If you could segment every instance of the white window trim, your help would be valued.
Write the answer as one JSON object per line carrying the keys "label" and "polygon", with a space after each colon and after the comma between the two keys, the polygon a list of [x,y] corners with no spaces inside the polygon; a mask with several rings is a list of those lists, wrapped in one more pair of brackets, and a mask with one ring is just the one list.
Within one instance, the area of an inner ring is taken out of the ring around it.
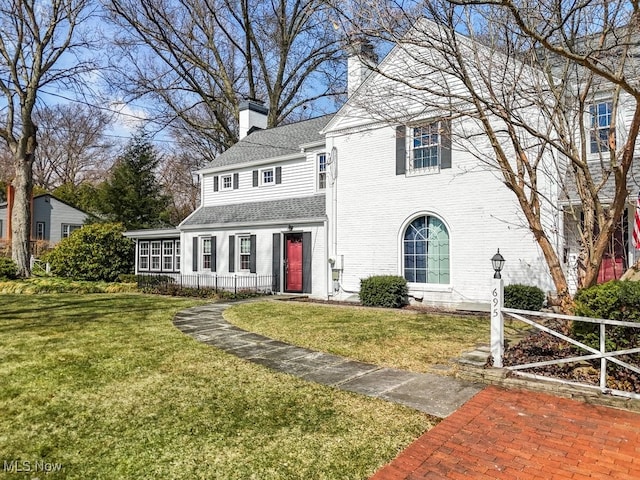
{"label": "white window trim", "polygon": [[[150,257],[149,266],[150,271],[161,271],[162,267],[162,242],[158,240],[159,241],[150,241],[150,247],[149,252],[150,250],[149,259]],[[154,256],[154,244],[159,244],[158,250],[158,254]],[[153,261],[156,256],[158,259],[158,267],[154,269]]]}
{"label": "white window trim", "polygon": [[[166,240],[162,242],[162,260],[161,267],[163,271],[174,271],[174,265],[175,245],[173,240]],[[167,255],[165,248],[166,244],[171,246],[171,253]],[[165,260],[170,258],[171,263],[170,267],[166,267]]]}
{"label": "white window trim", "polygon": [[[223,175],[220,175],[219,179],[220,185],[219,190],[222,191],[229,190],[233,190],[233,175],[231,174],[227,174]],[[225,179],[229,179],[229,186],[225,186]]]}
{"label": "white window trim", "polygon": [[[585,113],[588,136],[587,137],[587,144],[588,160],[593,161],[601,159],[603,155],[608,155],[609,152],[608,147],[601,150],[592,151],[591,146],[591,137],[594,132],[593,121],[593,115],[590,109],[593,107],[597,109],[598,105],[606,103],[611,104],[612,111],[611,113],[612,117],[611,120],[616,126],[618,123],[617,118],[613,118],[614,112],[614,101],[609,97],[604,97],[606,98],[595,99],[589,103]],[[616,130],[615,135],[617,141],[618,137],[618,133]],[[602,128],[596,128],[598,133]],[[611,122],[609,126],[604,128],[610,129]]]}
{"label": "white window trim", "polygon": [[[43,240],[45,239],[46,227],[45,222],[38,221],[37,223],[36,221],[36,240]],[[40,227],[42,227],[42,232],[40,232]]]}
{"label": "white window trim", "polygon": [[[267,168],[264,168],[259,170],[259,185],[262,186],[268,186],[275,185],[276,183],[276,171],[275,167],[271,167]],[[271,176],[272,180],[269,182],[265,182],[264,180],[264,176],[265,172],[269,172],[270,171],[271,172]]]}
{"label": "white window trim", "polygon": [[[453,292],[453,280],[454,276],[453,263],[453,259],[455,244],[455,240],[452,239],[449,233],[449,283],[429,283],[407,282],[408,289],[410,294],[417,293],[439,292],[448,293]],[[432,216],[436,217],[442,221],[448,232],[451,232],[451,227],[448,222],[444,220],[444,216],[440,212],[428,210],[421,210],[406,218],[398,232],[397,241],[397,246],[399,254],[397,266],[399,276],[404,278],[404,235],[407,228],[416,218],[423,216],[427,217]]]}
{"label": "white window trim", "polygon": [[[436,174],[440,173],[441,169],[442,153],[442,133],[444,128],[443,125],[444,120],[440,119],[432,119],[408,127],[407,143],[406,150],[407,154],[406,171],[406,176],[412,176]],[[414,168],[414,132],[416,128],[428,127],[437,123],[438,142],[437,145],[437,165],[419,168]]]}
{"label": "white window trim", "polygon": [[[61,231],[62,238],[68,238],[72,232],[81,228],[82,228],[82,225],[76,224],[62,224],[62,233]],[[65,229],[67,230],[65,233]]]}
{"label": "white window trim", "polygon": [[[199,264],[200,270],[204,272],[211,271],[212,264],[213,260],[213,249],[212,240],[210,236],[200,237],[200,255]],[[208,239],[209,243],[209,254],[205,253],[205,243]],[[209,266],[205,266],[205,256],[209,256]]]}
{"label": "white window trim", "polygon": [[[143,271],[149,271],[150,267],[150,241],[141,241],[138,246],[139,250],[138,259],[138,270]],[[147,261],[147,266],[142,268],[140,260],[145,257]],[[146,255],[143,255],[143,246],[146,246]]]}
{"label": "white window trim", "polygon": [[181,253],[180,249],[181,245],[180,240],[175,240],[174,243],[174,270],[179,272],[181,269]]}
{"label": "white window trim", "polygon": [[[247,234],[237,235],[237,267],[238,272],[250,273],[251,267],[251,235]],[[242,253],[242,242],[243,238],[247,240],[249,247],[249,251],[246,253]],[[242,268],[242,257],[244,256],[248,257],[248,268]]]}
{"label": "white window trim", "polygon": [[[328,156],[326,152],[316,154],[315,160],[316,184],[317,190],[322,191],[327,190],[328,174]],[[325,160],[324,163],[324,171],[320,171],[320,159],[323,155]],[[324,175],[324,187],[321,187],[321,183],[320,181],[321,175]]]}

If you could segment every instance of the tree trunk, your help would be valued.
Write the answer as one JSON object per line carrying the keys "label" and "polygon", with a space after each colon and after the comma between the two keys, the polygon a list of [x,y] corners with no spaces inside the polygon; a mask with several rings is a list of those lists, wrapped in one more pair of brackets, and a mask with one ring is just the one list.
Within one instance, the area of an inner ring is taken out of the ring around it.
{"label": "tree trunk", "polygon": [[32,173],[36,138],[34,133],[25,140],[20,141],[14,152],[15,177],[12,183],[15,191],[11,220],[12,226],[12,258],[18,266],[18,274],[22,277],[29,277],[31,272],[30,265],[31,216],[31,202],[33,190],[33,178]]}

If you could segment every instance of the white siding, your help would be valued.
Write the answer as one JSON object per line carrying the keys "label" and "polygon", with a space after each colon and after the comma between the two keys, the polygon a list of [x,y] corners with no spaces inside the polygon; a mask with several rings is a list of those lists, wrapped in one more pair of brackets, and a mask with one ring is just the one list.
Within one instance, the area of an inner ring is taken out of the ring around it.
{"label": "white siding", "polygon": [[[316,193],[316,157],[318,153],[324,152],[324,149],[315,149],[307,152],[300,160],[287,161],[252,167],[236,168],[231,167],[227,170],[213,174],[205,174],[203,180],[203,206],[225,205],[287,198],[308,196]],[[253,171],[272,167],[282,167],[282,183],[253,187]],[[214,176],[218,176],[221,183],[220,176],[234,173],[239,173],[239,188],[234,190],[222,190],[219,182],[219,190],[214,193]]]}
{"label": "white siding", "polygon": [[[281,242],[280,267],[282,271],[282,251],[284,244],[282,236],[290,232],[287,224],[268,227],[253,227],[182,232],[181,237],[183,248],[182,273],[186,275],[197,273],[203,275],[212,274],[211,272],[206,272],[199,266],[197,272],[193,272],[193,238],[216,236],[216,275],[252,275],[246,272],[239,272],[238,259],[238,246],[235,247],[235,272],[229,273],[229,248],[230,236],[235,236],[235,242],[241,235],[256,235],[256,275],[272,275],[273,245],[273,233],[281,234]],[[311,296],[318,298],[327,298],[327,269],[324,225],[316,223],[297,227],[293,232],[310,232],[312,243],[312,289]],[[201,247],[198,247],[198,256],[202,256]],[[281,270],[279,277],[283,278]]]}

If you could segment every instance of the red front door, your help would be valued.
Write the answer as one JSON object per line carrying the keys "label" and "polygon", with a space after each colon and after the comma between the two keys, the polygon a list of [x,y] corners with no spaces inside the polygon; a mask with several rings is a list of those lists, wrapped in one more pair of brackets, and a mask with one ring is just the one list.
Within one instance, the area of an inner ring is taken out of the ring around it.
{"label": "red front door", "polygon": [[302,275],[303,271],[302,264],[302,234],[290,234],[286,236],[285,263],[285,290],[291,292],[302,292],[303,288],[303,282]]}

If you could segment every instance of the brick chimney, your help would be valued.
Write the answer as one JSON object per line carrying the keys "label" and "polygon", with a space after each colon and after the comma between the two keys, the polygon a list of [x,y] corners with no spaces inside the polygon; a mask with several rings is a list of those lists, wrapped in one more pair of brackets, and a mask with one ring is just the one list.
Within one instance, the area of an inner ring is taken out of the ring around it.
{"label": "brick chimney", "polygon": [[269,110],[264,106],[264,102],[253,99],[249,99],[240,103],[239,108],[239,141],[245,137],[255,129],[267,129],[267,118]]}

